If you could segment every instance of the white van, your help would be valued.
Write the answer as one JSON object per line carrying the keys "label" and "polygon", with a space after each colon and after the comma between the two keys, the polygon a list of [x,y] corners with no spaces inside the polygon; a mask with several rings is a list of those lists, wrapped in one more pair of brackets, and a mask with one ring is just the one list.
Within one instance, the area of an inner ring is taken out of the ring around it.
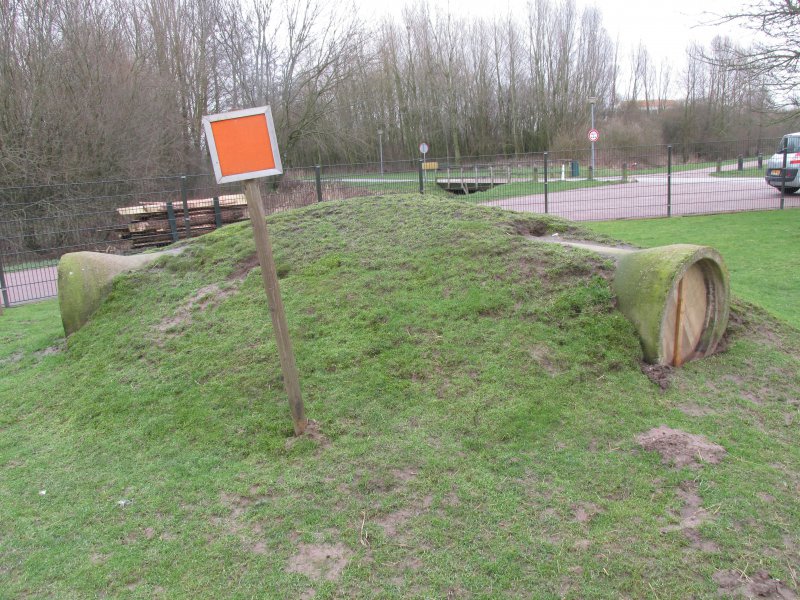
{"label": "white van", "polygon": [[[765,176],[766,183],[780,190],[785,184],[785,192],[792,195],[800,190],[800,132],[784,135],[777,151],[768,161]],[[786,169],[783,173],[784,150],[786,154]]]}

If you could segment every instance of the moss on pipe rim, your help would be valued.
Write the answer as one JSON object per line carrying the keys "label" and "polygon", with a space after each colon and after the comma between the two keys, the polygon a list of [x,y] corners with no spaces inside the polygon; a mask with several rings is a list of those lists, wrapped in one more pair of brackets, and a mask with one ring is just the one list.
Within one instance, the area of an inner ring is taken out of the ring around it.
{"label": "moss on pipe rim", "polygon": [[672,357],[663,355],[663,336],[672,334],[665,330],[668,301],[675,287],[689,268],[696,264],[702,269],[707,287],[708,305],[704,329],[696,346],[693,358],[701,358],[714,352],[727,326],[729,311],[730,288],[728,271],[719,253],[710,247],[682,244],[678,244],[632,252],[619,258],[613,286],[618,300],[619,310],[633,322],[639,333],[645,360],[652,363],[672,364]]}

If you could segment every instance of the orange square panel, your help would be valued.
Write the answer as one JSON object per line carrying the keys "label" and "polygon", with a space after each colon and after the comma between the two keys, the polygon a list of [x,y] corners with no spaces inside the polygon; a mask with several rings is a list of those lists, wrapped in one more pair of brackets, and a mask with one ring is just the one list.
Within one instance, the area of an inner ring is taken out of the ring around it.
{"label": "orange square panel", "polygon": [[203,117],[203,124],[218,184],[281,174],[282,170],[273,123],[269,107],[261,107]]}

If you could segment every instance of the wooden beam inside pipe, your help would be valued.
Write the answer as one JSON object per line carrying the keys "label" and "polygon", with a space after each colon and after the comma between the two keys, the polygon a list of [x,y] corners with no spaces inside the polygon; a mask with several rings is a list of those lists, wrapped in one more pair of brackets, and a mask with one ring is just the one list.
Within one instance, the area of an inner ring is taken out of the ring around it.
{"label": "wooden beam inside pipe", "polygon": [[730,291],[729,275],[721,255],[711,247],[680,244],[641,250],[603,246],[599,244],[533,236],[533,240],[550,242],[594,252],[615,260],[617,264],[613,284],[619,309],[635,326],[640,338],[645,360],[650,363],[679,366],[686,362],[707,356],[715,352],[726,329],[729,315]]}

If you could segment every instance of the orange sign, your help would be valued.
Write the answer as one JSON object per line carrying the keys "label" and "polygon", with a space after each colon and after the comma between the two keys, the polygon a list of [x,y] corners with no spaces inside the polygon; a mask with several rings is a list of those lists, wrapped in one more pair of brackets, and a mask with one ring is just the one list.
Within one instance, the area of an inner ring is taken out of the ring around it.
{"label": "orange sign", "polygon": [[281,174],[282,168],[270,107],[266,106],[257,108],[241,110],[203,117],[203,124],[216,177],[218,183],[225,183]]}

